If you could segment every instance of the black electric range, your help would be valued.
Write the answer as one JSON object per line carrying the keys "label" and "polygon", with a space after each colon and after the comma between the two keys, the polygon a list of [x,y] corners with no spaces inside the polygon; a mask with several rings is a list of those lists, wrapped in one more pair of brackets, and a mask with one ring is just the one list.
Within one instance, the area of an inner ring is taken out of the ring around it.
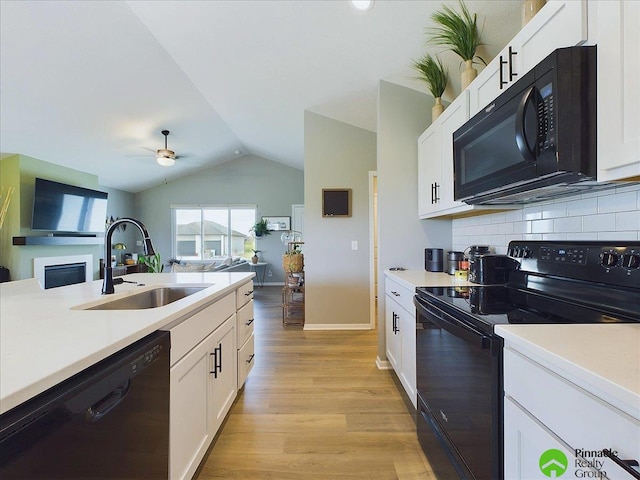
{"label": "black electric range", "polygon": [[418,405],[418,434],[422,446],[438,478],[487,479],[503,479],[502,459],[502,339],[493,333],[495,325],[518,324],[567,324],[640,322],[640,243],[514,241],[509,244],[508,255],[518,261],[518,269],[509,273],[508,284],[434,287],[417,287],[415,299],[417,318],[416,344]]}

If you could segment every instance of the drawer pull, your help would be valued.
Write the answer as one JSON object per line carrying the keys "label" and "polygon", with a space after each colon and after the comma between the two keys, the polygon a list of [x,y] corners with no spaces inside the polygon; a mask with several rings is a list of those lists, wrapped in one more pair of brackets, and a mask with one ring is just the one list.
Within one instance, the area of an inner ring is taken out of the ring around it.
{"label": "drawer pull", "polygon": [[245,321],[245,326],[249,326],[250,325],[254,322],[254,318],[251,319],[246,322]]}
{"label": "drawer pull", "polygon": [[249,295],[253,294],[253,290],[251,290],[244,293],[245,296],[251,296]]}
{"label": "drawer pull", "polygon": [[640,479],[640,470],[634,467],[640,466],[637,460],[623,460],[619,458],[615,453],[608,449],[603,449],[602,452],[605,456],[609,458],[620,467],[636,479]]}
{"label": "drawer pull", "polygon": [[250,364],[253,360],[255,356],[255,354],[251,354],[247,360],[246,361],[247,364]]}
{"label": "drawer pull", "polygon": [[398,292],[394,291],[391,291],[392,294],[397,297],[400,296],[401,296]]}

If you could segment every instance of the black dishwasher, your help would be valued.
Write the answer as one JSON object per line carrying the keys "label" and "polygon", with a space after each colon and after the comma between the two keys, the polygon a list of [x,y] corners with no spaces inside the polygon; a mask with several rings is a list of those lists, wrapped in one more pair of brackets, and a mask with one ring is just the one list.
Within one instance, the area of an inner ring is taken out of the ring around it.
{"label": "black dishwasher", "polygon": [[155,332],[0,416],[0,479],[79,479],[168,478],[169,438],[169,365],[170,338],[168,332]]}

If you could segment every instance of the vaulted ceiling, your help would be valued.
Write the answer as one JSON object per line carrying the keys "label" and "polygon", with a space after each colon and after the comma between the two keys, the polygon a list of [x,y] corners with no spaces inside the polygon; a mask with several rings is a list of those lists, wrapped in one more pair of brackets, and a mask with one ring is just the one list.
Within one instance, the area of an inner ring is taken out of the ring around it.
{"label": "vaulted ceiling", "polygon": [[[358,11],[344,0],[184,1],[0,1],[0,150],[3,156],[18,153],[98,175],[101,185],[134,192],[250,153],[303,169],[305,109],[375,132],[377,84],[382,79],[426,92],[426,86],[416,79],[410,63],[427,52],[441,52],[442,48],[425,45],[425,30],[431,26],[430,15],[444,4],[439,1],[377,0],[370,11]],[[466,1],[468,8],[478,14],[486,45],[480,53],[491,59],[520,28],[521,0]],[[452,99],[460,92],[459,59],[449,52],[441,55],[452,77],[446,96]],[[154,158],[155,149],[164,147],[163,129],[169,130],[168,147],[180,156],[173,167],[159,167]],[[444,2],[456,9],[458,2]]]}

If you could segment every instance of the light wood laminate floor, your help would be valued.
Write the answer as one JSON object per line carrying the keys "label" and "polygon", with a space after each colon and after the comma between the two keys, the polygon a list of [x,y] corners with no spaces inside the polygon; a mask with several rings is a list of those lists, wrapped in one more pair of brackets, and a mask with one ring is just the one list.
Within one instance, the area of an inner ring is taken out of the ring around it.
{"label": "light wood laminate floor", "polygon": [[377,331],[305,331],[299,326],[282,326],[281,288],[268,286],[255,291],[255,342],[256,364],[203,464],[196,475],[198,479],[286,480],[291,479],[397,479],[401,480],[434,479],[416,437],[414,420],[390,372],[378,370],[375,364],[377,339]]}

